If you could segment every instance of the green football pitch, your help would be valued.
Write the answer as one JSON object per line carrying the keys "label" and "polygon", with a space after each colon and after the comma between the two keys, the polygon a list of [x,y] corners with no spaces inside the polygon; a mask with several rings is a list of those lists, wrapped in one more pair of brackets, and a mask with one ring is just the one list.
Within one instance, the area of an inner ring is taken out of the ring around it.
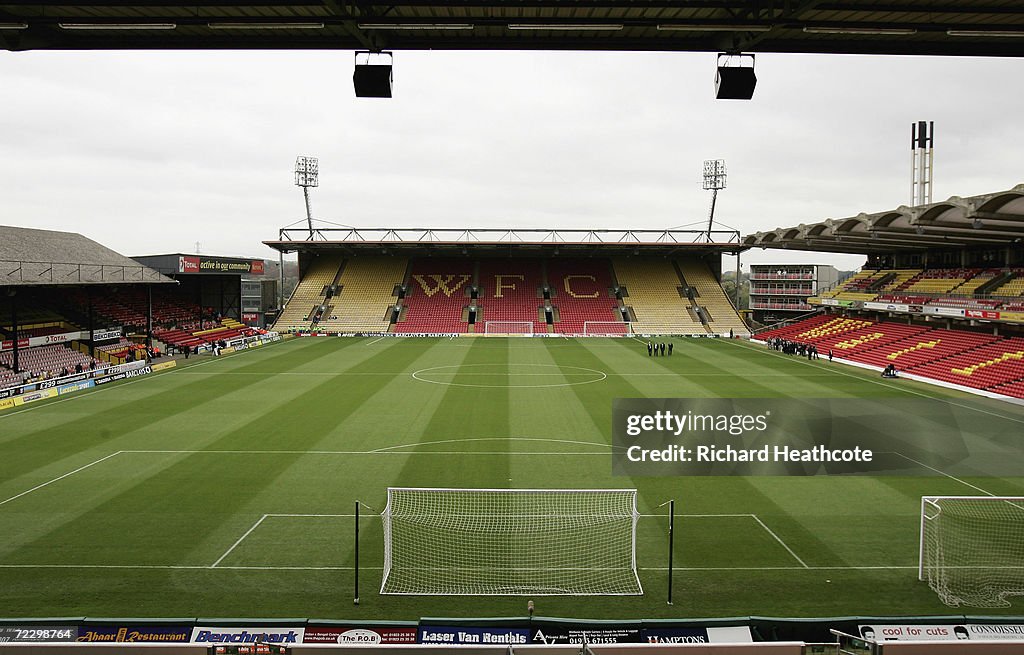
{"label": "green football pitch", "polygon": [[[782,356],[757,346],[725,340],[677,339],[673,357],[651,358],[635,339],[405,338],[300,339],[216,359],[195,357],[177,369],[0,413],[0,616],[202,616],[414,619],[423,616],[522,616],[526,605],[523,597],[432,597],[379,595],[383,556],[381,511],[388,486],[490,488],[638,488],[637,564],[645,595],[614,597],[547,597],[535,599],[539,615],[597,618],[951,614],[917,575],[919,506],[921,495],[1024,495],[1024,477],[722,477],[628,478],[611,476],[611,407],[613,398],[656,397],[944,398],[956,403],[967,395],[905,380],[887,381],[855,368]],[[674,605],[666,604],[667,524],[663,502],[676,499]],[[354,503],[368,507],[360,520],[361,605],[353,606]],[[997,411],[1024,419],[1019,407],[1007,404]]]}

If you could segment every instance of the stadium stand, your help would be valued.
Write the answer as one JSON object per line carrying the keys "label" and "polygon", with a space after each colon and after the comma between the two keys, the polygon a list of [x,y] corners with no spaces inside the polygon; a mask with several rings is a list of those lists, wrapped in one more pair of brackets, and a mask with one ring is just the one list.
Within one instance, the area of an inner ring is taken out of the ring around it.
{"label": "stadium stand", "polygon": [[342,256],[332,254],[324,254],[315,258],[293,293],[281,315],[275,323],[274,330],[284,332],[289,331],[311,329],[319,307],[323,306],[326,300],[325,292],[337,277],[342,263]]}
{"label": "stadium stand", "polygon": [[941,360],[929,362],[913,369],[914,373],[951,383],[981,389],[988,389],[1018,381],[1024,380],[1024,339],[1011,338],[1009,339],[998,339],[979,347],[972,347],[961,353]]}
{"label": "stadium stand", "polygon": [[[558,319],[554,326],[554,332],[565,334],[584,334],[586,322],[623,322],[616,299],[610,294],[612,283],[610,261],[606,259],[556,259],[548,260],[547,276],[552,292],[552,304],[558,309]],[[626,332],[627,325],[622,325],[622,333]]]}
{"label": "stadium stand", "polygon": [[[27,373],[30,379],[57,377],[74,371],[79,364],[86,369],[96,366],[98,362],[89,356],[60,344],[45,345],[21,350],[19,354],[19,363],[21,372]],[[11,369],[13,365],[13,354],[9,351],[0,352],[0,365],[10,372],[5,377],[12,383],[20,383],[19,377]]]}
{"label": "stadium stand", "polygon": [[696,301],[705,312],[708,320],[707,332],[721,334],[731,331],[737,335],[746,335],[750,332],[741,319],[713,273],[706,263],[693,259],[681,259],[678,263],[686,283],[695,291]]}
{"label": "stadium stand", "polygon": [[929,269],[921,272],[897,286],[891,287],[891,292],[911,295],[924,293],[937,295],[946,294],[951,292],[980,271],[965,269]]}
{"label": "stadium stand", "polygon": [[934,380],[995,392],[1024,399],[1024,339],[1014,337],[1006,338],[970,331],[931,328],[927,326],[819,315],[789,326],[760,333],[758,339],[781,338],[802,343],[814,344],[822,354],[831,348],[837,357],[879,367],[894,364],[898,370]]}
{"label": "stadium stand", "polygon": [[[449,258],[352,257],[346,261],[321,254],[300,283],[273,329],[280,331],[315,330],[326,332],[462,333],[485,333],[488,322],[529,323],[533,333],[584,334],[588,323],[601,323],[601,331],[629,333],[631,325],[622,317],[624,304],[611,292],[616,284],[627,286],[630,317],[635,323],[631,331],[644,333],[685,334],[728,333],[747,334],[747,330],[709,267],[701,261],[683,262],[694,281],[685,280],[675,262],[664,259],[622,258],[615,261],[605,258]],[[161,332],[160,338],[172,344],[197,344],[191,329]],[[690,286],[708,322],[703,323],[682,291]],[[524,326],[508,325],[508,332],[520,332]],[[395,298],[396,285],[405,289],[400,299]],[[391,315],[397,307],[397,321],[391,326]]]}
{"label": "stadium stand", "polygon": [[972,297],[978,288],[991,281],[1002,272],[998,269],[975,269],[971,271],[972,275],[968,278],[960,285],[949,292],[954,296]]}
{"label": "stadium stand", "polygon": [[480,259],[479,264],[479,302],[480,312],[477,319],[477,332],[484,332],[487,322],[502,321],[531,323],[534,333],[547,332],[547,326],[540,308],[544,305],[541,289],[544,284],[543,265],[539,259]]}
{"label": "stadium stand", "polygon": [[414,259],[406,296],[403,300],[399,320],[393,327],[395,333],[466,333],[469,327],[466,309],[470,303],[469,290],[474,284],[474,263],[467,259]]}
{"label": "stadium stand", "polygon": [[632,258],[618,258],[613,261],[615,276],[620,286],[624,286],[629,295],[623,299],[632,312],[634,332],[652,334],[705,334],[703,325],[688,313],[689,301],[681,292],[682,282],[672,263],[667,260]]}
{"label": "stadium stand", "polygon": [[178,329],[166,330],[159,330],[153,333],[165,343],[180,349],[187,348],[194,349],[212,344],[221,341],[228,341],[244,336],[255,334],[255,330],[233,319],[222,319],[220,324],[212,324],[204,329],[193,332]]}
{"label": "stadium stand", "polygon": [[[146,325],[146,315],[148,300],[144,289],[125,288],[113,293],[102,295],[94,294],[91,300],[93,309],[96,314],[106,320],[109,324],[144,329]],[[162,287],[153,290],[152,307],[154,325],[164,327],[195,327],[199,320],[213,318],[215,312],[210,308],[203,308],[196,303],[183,297],[181,290],[176,287]],[[67,294],[63,300],[75,311],[81,314],[87,314],[90,301],[84,290],[76,289]]]}
{"label": "stadium stand", "polygon": [[861,301],[872,301],[881,293],[889,292],[902,286],[915,277],[920,273],[920,269],[910,269],[908,270],[863,270],[852,276],[833,289],[822,293],[822,297],[840,300]]}
{"label": "stadium stand", "polygon": [[1014,269],[1011,273],[1015,275],[1004,283],[992,291],[992,294],[1007,297],[1024,296],[1024,270],[1020,269]]}
{"label": "stadium stand", "polygon": [[334,332],[387,332],[390,325],[390,314],[396,302],[395,287],[403,283],[408,263],[407,259],[395,257],[355,257],[347,260],[338,283],[338,293],[330,299],[333,306],[332,313],[319,322],[318,329]]}

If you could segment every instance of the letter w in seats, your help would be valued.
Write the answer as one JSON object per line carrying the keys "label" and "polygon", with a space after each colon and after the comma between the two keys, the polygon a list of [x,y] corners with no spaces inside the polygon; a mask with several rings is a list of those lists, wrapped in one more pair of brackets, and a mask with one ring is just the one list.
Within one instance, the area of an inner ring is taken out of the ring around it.
{"label": "letter w in seats", "polygon": [[[412,275],[413,279],[418,283],[427,297],[432,297],[440,290],[448,297],[460,289],[471,278],[471,274],[449,274],[447,275]],[[428,279],[434,281],[432,286]]]}

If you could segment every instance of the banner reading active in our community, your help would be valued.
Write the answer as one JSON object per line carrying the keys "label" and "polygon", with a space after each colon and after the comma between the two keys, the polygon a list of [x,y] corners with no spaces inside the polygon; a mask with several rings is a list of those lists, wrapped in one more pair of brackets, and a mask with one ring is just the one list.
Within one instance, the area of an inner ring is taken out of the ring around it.
{"label": "banner reading active in our community", "polygon": [[1024,467],[1024,455],[1017,446],[1020,426],[1016,418],[992,411],[983,401],[959,400],[955,403],[929,398],[730,398],[679,398],[657,399],[614,399],[612,409],[613,430],[612,473],[627,476],[757,475],[970,475],[982,470],[993,476],[1017,476]]}

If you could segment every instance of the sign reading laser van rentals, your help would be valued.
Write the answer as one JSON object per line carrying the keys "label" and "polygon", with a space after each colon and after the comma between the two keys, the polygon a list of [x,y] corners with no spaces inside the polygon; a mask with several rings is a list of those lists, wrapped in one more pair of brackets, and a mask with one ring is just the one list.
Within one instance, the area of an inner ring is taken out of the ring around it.
{"label": "sign reading laser van rentals", "polygon": [[476,627],[420,626],[418,641],[422,644],[472,644],[525,645],[528,641],[529,632],[526,628]]}
{"label": "sign reading laser van rentals", "polygon": [[191,635],[191,643],[204,644],[252,644],[257,642],[289,645],[302,643],[304,634],[304,628],[298,627],[293,628],[283,627],[195,627]]}

